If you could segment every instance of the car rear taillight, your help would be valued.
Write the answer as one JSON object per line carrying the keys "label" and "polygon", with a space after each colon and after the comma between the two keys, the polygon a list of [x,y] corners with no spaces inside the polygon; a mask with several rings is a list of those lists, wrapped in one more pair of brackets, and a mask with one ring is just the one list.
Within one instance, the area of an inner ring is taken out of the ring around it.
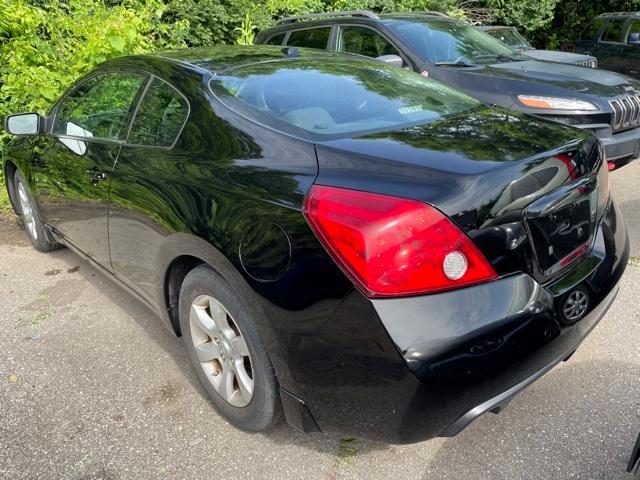
{"label": "car rear taillight", "polygon": [[457,288],[498,278],[495,271],[487,260],[466,235],[442,213],[428,205],[414,200],[333,187],[314,185],[304,202],[303,212],[312,229],[332,257],[357,286],[369,297],[383,297],[421,294]]}

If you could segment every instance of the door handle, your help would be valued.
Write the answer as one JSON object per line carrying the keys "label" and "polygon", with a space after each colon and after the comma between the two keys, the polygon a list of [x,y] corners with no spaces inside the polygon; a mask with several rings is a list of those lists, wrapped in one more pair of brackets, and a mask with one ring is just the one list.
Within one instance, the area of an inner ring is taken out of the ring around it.
{"label": "door handle", "polygon": [[97,183],[101,181],[105,180],[109,177],[106,173],[98,171],[97,169],[93,168],[86,171],[90,176],[93,183]]}

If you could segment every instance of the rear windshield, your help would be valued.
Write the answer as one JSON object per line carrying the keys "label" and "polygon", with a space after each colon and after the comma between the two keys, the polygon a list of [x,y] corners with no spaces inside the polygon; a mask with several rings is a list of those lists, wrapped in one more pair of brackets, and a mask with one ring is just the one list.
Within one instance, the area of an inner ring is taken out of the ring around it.
{"label": "rear windshield", "polygon": [[270,62],[239,68],[213,78],[210,85],[214,93],[227,105],[263,124],[299,136],[324,139],[344,137],[394,129],[430,122],[477,107],[481,103],[443,84],[402,69],[375,63],[328,58],[315,60]]}
{"label": "rear windshield", "polygon": [[434,19],[420,22],[389,22],[388,27],[401,39],[432,64],[457,62],[474,63],[494,63],[501,57],[517,57],[517,53],[510,47],[490,35],[464,23],[447,20]]}

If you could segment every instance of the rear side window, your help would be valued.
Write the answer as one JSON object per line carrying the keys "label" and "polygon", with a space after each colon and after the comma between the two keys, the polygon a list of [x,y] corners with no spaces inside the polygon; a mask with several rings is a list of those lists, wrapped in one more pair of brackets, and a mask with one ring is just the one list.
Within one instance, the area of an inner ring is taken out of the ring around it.
{"label": "rear side window", "polygon": [[330,34],[330,27],[319,28],[300,30],[291,32],[287,44],[291,46],[311,48],[322,49],[326,50]]}
{"label": "rear side window", "polygon": [[624,20],[620,19],[615,20],[610,20],[601,36],[601,41],[606,42],[620,42],[622,31],[623,24]]}
{"label": "rear side window", "polygon": [[285,36],[285,32],[281,34],[275,35],[270,38],[265,43],[265,44],[270,45],[281,45],[283,42]]}
{"label": "rear side window", "polygon": [[352,26],[347,26],[340,29],[338,45],[338,51],[357,54],[375,58],[384,55],[399,55],[399,51],[380,35],[369,28]]}
{"label": "rear side window", "polygon": [[640,45],[640,20],[634,20],[630,22],[630,24],[626,36],[625,43],[633,45]]}
{"label": "rear side window", "polygon": [[176,141],[188,116],[189,110],[188,104],[182,95],[167,83],[155,78],[142,99],[134,120],[128,139],[128,144],[163,147],[172,147]]}
{"label": "rear side window", "polygon": [[604,20],[600,18],[595,18],[590,24],[584,32],[581,37],[588,40],[597,39],[600,32],[604,24]]}

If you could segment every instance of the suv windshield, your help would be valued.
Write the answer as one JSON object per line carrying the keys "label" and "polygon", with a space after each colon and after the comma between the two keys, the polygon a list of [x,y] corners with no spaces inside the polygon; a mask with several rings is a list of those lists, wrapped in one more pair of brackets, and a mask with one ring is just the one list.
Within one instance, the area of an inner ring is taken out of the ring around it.
{"label": "suv windshield", "polygon": [[429,62],[433,64],[444,64],[495,63],[499,61],[510,61],[520,59],[517,52],[495,38],[473,27],[463,23],[446,19],[434,19],[415,21],[397,21],[389,22],[388,26],[395,34]]}
{"label": "suv windshield", "polygon": [[498,28],[496,29],[491,29],[485,30],[486,33],[499,40],[511,47],[520,50],[529,50],[533,49],[526,39],[514,28]]}
{"label": "suv windshield", "polygon": [[213,78],[210,84],[212,91],[228,106],[263,124],[295,135],[320,139],[328,139],[396,129],[429,122],[476,107],[479,102],[440,83],[401,69],[371,62],[346,61],[334,57],[319,59],[307,59],[267,62],[239,68]]}

